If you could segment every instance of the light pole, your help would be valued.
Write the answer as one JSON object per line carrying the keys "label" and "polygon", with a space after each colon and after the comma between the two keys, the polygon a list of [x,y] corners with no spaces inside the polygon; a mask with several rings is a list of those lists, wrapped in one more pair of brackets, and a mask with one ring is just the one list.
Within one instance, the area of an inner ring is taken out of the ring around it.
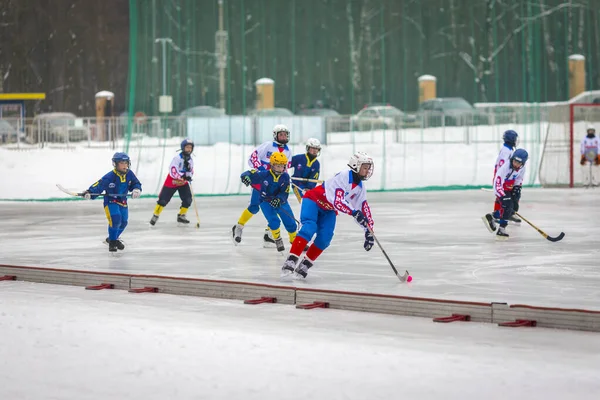
{"label": "light pole", "polygon": [[[162,43],[162,94],[159,98],[159,112],[167,114],[172,112],[172,97],[167,95],[166,76],[166,44],[168,43],[172,45],[172,38],[156,38],[155,43]],[[166,142],[167,137],[166,120],[163,126],[163,134]]]}
{"label": "light pole", "polygon": [[159,43],[159,41],[162,45],[162,83],[163,87],[162,96],[166,96],[166,44],[168,43],[172,43],[172,39],[170,38],[157,38],[156,40],[155,38],[155,43]]}
{"label": "light pole", "polygon": [[224,31],[223,12],[223,0],[218,0],[219,12],[218,30],[216,36],[216,50],[217,66],[219,69],[219,105],[221,109],[225,110],[225,69],[227,65],[226,58],[227,60],[227,32]]}

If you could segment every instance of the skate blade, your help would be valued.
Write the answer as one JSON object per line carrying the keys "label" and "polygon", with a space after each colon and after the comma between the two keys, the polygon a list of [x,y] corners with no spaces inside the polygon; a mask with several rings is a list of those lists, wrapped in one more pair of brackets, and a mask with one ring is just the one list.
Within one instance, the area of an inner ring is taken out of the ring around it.
{"label": "skate blade", "polygon": [[296,281],[306,281],[307,278],[295,272],[293,274],[293,280]]}
{"label": "skate blade", "polygon": [[276,248],[276,245],[273,243],[267,242],[263,242],[263,248]]}
{"label": "skate blade", "polygon": [[509,237],[505,236],[498,236],[497,234],[496,239],[498,241],[506,241],[510,238]]}
{"label": "skate blade", "polygon": [[285,281],[291,281],[293,278],[293,272],[287,271],[282,271],[280,274],[280,280]]}
{"label": "skate blade", "polygon": [[481,217],[481,218],[485,226],[490,233],[494,233],[496,230],[497,229],[492,229],[487,220],[485,216]]}

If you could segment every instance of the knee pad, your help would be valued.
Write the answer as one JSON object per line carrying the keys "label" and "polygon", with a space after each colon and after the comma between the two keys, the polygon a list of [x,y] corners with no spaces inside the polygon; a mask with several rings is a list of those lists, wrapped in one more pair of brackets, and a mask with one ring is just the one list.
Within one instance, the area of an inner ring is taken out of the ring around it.
{"label": "knee pad", "polygon": [[186,209],[190,207],[192,202],[192,198],[191,197],[181,198],[182,201],[181,208],[185,208]]}
{"label": "knee pad", "polygon": [[308,221],[302,225],[302,227],[298,233],[298,235],[302,237],[308,241],[310,241],[314,235],[317,231],[317,224],[313,221]]}
{"label": "knee pad", "polygon": [[316,245],[319,249],[324,250],[329,247],[333,237],[333,234],[322,233],[318,233],[314,241],[315,247]]}
{"label": "knee pad", "polygon": [[279,231],[281,224],[279,218],[275,217],[276,218],[268,219],[268,226],[271,231],[275,231],[275,230]]}
{"label": "knee pad", "polygon": [[259,209],[259,205],[251,205],[253,204],[249,205],[247,209],[250,213],[255,214],[257,214],[260,208]]}
{"label": "knee pad", "polygon": [[119,214],[111,214],[112,227],[118,229],[120,229],[123,222],[122,216]]}

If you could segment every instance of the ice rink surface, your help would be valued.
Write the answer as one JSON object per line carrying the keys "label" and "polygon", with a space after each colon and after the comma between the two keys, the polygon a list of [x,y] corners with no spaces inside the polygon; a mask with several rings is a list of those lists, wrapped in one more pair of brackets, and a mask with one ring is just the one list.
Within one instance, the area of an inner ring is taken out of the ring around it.
{"label": "ice rink surface", "polygon": [[[479,190],[461,191],[369,193],[377,237],[399,270],[408,269],[415,280],[410,284],[400,284],[377,246],[367,253],[363,249],[363,233],[350,217],[340,214],[333,243],[317,261],[306,282],[282,283],[279,278],[280,267],[285,258],[273,249],[262,248],[262,239],[266,221],[260,213],[247,223],[241,245],[232,246],[231,228],[247,204],[249,196],[215,197],[197,198],[202,228],[179,226],[175,220],[180,201],[176,197],[166,208],[155,228],[148,224],[156,199],[130,200],[130,223],[122,237],[128,247],[116,257],[111,256],[102,241],[107,237],[106,222],[101,200],[65,202],[0,202],[0,264],[189,277],[303,286],[315,288],[423,297],[600,310],[600,190],[570,189],[523,189],[520,213],[553,237],[564,231],[566,235],[562,241],[552,244],[523,222],[521,226],[509,226],[510,241],[498,241],[485,228],[480,217],[492,209],[493,194]],[[291,195],[290,199],[298,218],[299,206]],[[191,207],[187,217],[195,223],[195,215]]]}

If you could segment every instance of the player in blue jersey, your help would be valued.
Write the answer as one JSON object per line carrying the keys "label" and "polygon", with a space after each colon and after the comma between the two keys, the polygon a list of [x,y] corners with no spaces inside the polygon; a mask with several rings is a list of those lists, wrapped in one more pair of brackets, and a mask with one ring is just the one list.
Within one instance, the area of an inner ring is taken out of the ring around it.
{"label": "player in blue jersey", "polygon": [[131,197],[135,199],[140,197],[141,193],[141,183],[130,169],[130,158],[126,153],[118,152],[113,155],[112,161],[114,169],[105,175],[99,180],[93,184],[83,193],[83,197],[88,200],[94,199],[104,192],[104,208],[108,221],[108,238],[105,239],[109,246],[109,252],[115,252],[124,249],[124,244],[118,239],[128,224],[128,217],[127,194],[131,191]]}
{"label": "player in blue jersey", "polygon": [[[248,165],[253,169],[260,171],[265,171],[270,169],[270,158],[272,154],[281,153],[285,155],[287,160],[291,159],[291,151],[287,145],[290,139],[290,131],[284,124],[276,124],[273,129],[273,140],[265,142],[260,145],[253,151],[248,160]],[[261,200],[260,194],[253,190],[248,207],[241,214],[238,221],[238,225],[245,225],[259,211]],[[269,237],[270,230],[267,226],[263,238],[264,242],[263,247],[271,247],[275,240]]]}
{"label": "player in blue jersey", "polygon": [[[278,251],[282,253],[285,249],[281,236],[280,227],[282,221],[288,233],[290,242],[293,242],[296,236],[297,226],[292,210],[288,202],[290,183],[290,178],[286,170],[288,164],[288,160],[285,154],[277,152],[270,155],[270,169],[261,171],[254,169],[242,173],[240,177],[243,184],[247,186],[252,186],[254,192],[258,193],[260,201],[259,206],[268,222],[268,228],[270,229]],[[242,233],[245,223],[239,223],[232,227],[232,235],[235,244],[241,243]]]}
{"label": "player in blue jersey", "polygon": [[316,186],[317,182],[312,182],[304,180],[294,180],[293,178],[307,179],[312,180],[318,180],[320,172],[320,164],[317,158],[320,154],[321,149],[321,145],[319,140],[315,138],[311,138],[307,140],[306,147],[306,153],[297,154],[293,156],[289,166],[295,170],[292,176],[293,188],[294,192],[299,199],[301,199],[305,191],[312,189]]}

